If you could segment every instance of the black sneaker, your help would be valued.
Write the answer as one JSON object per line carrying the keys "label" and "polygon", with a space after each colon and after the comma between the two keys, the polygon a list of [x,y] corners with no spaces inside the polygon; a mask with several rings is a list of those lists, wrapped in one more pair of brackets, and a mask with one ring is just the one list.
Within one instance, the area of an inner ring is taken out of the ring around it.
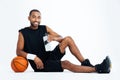
{"label": "black sneaker", "polygon": [[85,59],[82,63],[81,61],[81,65],[84,66],[95,67],[90,63],[89,59]]}
{"label": "black sneaker", "polygon": [[103,60],[104,61],[100,64],[95,65],[95,68],[98,73],[110,73],[110,69],[111,63],[110,58],[108,56]]}

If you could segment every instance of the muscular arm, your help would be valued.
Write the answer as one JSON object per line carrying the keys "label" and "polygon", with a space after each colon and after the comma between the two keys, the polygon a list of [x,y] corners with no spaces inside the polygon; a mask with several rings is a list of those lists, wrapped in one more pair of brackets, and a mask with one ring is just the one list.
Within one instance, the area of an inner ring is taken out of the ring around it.
{"label": "muscular arm", "polygon": [[[18,40],[17,45],[16,53],[19,57],[20,56],[27,58],[27,56],[28,52],[27,54],[24,50],[23,52],[24,46],[24,40],[23,36],[21,32],[19,32]],[[43,69],[44,67],[44,65],[41,59],[36,56],[34,59],[34,61],[36,65],[37,69]]]}
{"label": "muscular arm", "polygon": [[53,31],[52,29],[47,26],[46,26],[48,34],[48,40],[51,41],[56,41],[61,42],[63,40],[62,36]]}
{"label": "muscular arm", "polygon": [[24,45],[24,40],[23,36],[21,32],[19,32],[18,40],[17,45],[16,54],[19,56],[25,57],[26,59],[27,53],[23,51]]}

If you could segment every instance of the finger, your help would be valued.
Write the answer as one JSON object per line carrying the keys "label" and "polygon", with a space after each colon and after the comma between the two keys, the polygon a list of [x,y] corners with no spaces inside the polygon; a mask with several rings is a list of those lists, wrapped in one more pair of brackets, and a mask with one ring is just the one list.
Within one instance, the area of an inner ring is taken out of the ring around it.
{"label": "finger", "polygon": [[35,66],[38,68],[36,69],[39,69],[39,65]]}
{"label": "finger", "polygon": [[38,64],[36,64],[37,69],[41,68],[40,67],[40,65]]}
{"label": "finger", "polygon": [[45,67],[41,66],[40,69],[43,69]]}
{"label": "finger", "polygon": [[43,66],[39,65],[37,65],[37,69],[43,69]]}

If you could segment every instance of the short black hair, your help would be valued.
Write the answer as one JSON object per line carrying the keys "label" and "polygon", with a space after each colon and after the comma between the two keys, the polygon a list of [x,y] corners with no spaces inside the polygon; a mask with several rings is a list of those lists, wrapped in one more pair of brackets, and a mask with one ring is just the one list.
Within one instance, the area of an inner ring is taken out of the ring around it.
{"label": "short black hair", "polygon": [[40,11],[36,9],[32,9],[29,14],[29,17],[32,13],[33,12],[39,12],[40,14]]}

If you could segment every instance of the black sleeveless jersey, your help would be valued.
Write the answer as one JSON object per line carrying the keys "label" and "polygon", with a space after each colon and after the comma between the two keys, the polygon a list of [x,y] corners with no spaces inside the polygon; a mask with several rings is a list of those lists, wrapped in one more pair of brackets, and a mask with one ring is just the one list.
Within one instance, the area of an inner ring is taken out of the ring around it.
{"label": "black sleeveless jersey", "polygon": [[38,29],[34,30],[29,27],[26,27],[18,31],[21,32],[24,38],[24,49],[23,50],[28,53],[34,54],[41,58],[42,58],[42,55],[43,57],[45,53],[46,53],[44,44],[43,39],[43,35],[44,37],[47,32],[46,27],[45,25],[39,25]]}

